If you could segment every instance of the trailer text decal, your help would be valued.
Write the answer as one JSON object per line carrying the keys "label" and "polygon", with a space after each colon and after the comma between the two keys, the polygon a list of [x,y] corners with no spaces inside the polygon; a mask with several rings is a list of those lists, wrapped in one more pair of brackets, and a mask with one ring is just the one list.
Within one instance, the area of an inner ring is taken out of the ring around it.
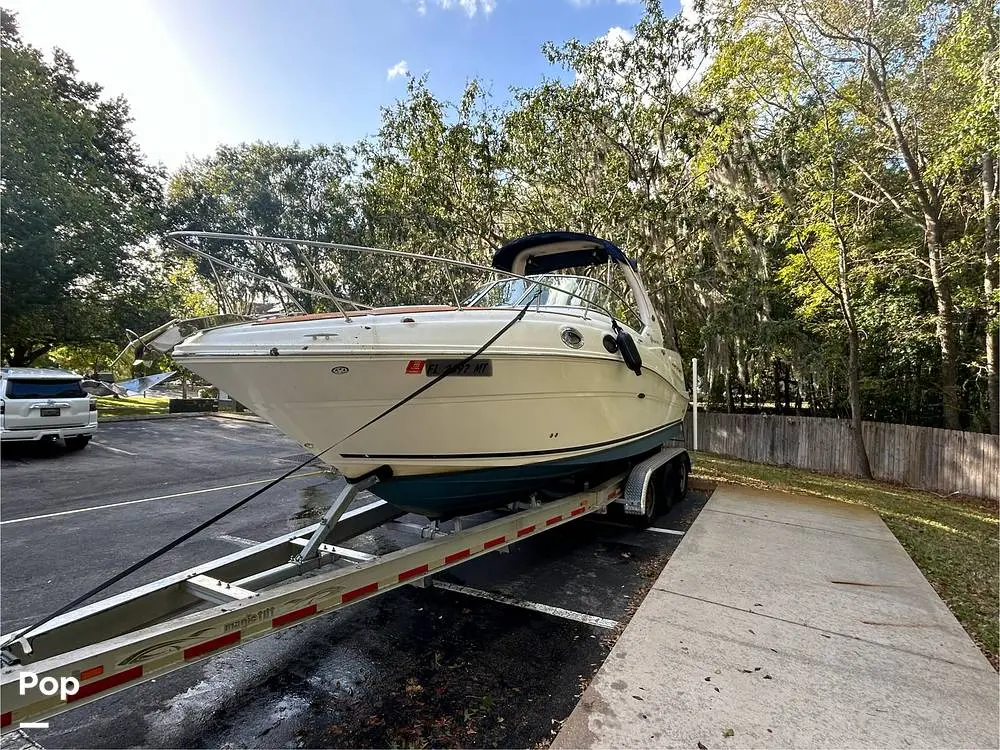
{"label": "trailer text decal", "polygon": [[273,617],[274,611],[272,606],[254,613],[249,613],[241,619],[225,624],[223,630],[224,634],[236,630],[241,630],[246,627],[260,622]]}

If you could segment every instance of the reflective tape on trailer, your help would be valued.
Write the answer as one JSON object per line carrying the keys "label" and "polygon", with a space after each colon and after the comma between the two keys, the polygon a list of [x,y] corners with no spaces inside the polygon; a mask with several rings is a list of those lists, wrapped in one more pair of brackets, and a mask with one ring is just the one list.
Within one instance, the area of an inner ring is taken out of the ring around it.
{"label": "reflective tape on trailer", "polygon": [[398,582],[404,582],[421,575],[426,574],[429,570],[429,564],[424,564],[398,574]]}
{"label": "reflective tape on trailer", "polygon": [[467,548],[445,556],[444,563],[446,566],[459,561],[471,556],[471,548]]}
{"label": "reflective tape on trailer", "polygon": [[241,641],[241,631],[233,631],[188,648],[183,651],[184,661],[195,659],[218,650],[227,646],[234,645]]}
{"label": "reflective tape on trailer", "polygon": [[342,594],[341,598],[341,602],[345,604],[377,591],[379,587],[378,582],[376,581],[360,587]]}
{"label": "reflective tape on trailer", "polygon": [[297,620],[305,618],[317,613],[318,608],[316,604],[312,604],[308,606],[285,614],[272,619],[272,628],[277,629]]}
{"label": "reflective tape on trailer", "polygon": [[77,692],[67,697],[66,702],[71,703],[122,685],[143,676],[143,668],[141,664],[131,668],[96,681],[81,685]]}

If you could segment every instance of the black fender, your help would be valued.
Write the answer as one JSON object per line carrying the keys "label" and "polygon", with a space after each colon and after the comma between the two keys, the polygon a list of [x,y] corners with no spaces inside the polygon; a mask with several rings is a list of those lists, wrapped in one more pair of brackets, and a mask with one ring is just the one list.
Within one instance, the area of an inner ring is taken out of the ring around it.
{"label": "black fender", "polygon": [[616,336],[616,342],[619,350],[625,363],[637,376],[641,376],[642,361],[641,356],[635,343],[630,334],[623,330],[619,329]]}

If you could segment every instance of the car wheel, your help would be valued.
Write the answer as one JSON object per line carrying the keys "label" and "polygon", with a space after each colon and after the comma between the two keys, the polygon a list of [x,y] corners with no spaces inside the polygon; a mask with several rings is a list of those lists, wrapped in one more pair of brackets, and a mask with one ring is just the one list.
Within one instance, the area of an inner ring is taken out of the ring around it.
{"label": "car wheel", "polygon": [[64,439],[68,450],[75,451],[84,449],[90,441],[93,436],[87,435],[79,436]]}

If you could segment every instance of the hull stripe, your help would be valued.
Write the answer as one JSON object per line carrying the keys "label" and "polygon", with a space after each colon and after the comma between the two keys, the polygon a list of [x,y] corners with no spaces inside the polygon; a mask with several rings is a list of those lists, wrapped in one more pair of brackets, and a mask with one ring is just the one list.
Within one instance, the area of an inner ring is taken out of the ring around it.
{"label": "hull stripe", "polygon": [[679,425],[681,421],[676,421],[622,438],[580,446],[554,449],[513,452],[491,453],[443,454],[399,454],[349,453],[340,454],[342,458],[348,459],[409,460],[490,459],[563,454],[624,444]]}

